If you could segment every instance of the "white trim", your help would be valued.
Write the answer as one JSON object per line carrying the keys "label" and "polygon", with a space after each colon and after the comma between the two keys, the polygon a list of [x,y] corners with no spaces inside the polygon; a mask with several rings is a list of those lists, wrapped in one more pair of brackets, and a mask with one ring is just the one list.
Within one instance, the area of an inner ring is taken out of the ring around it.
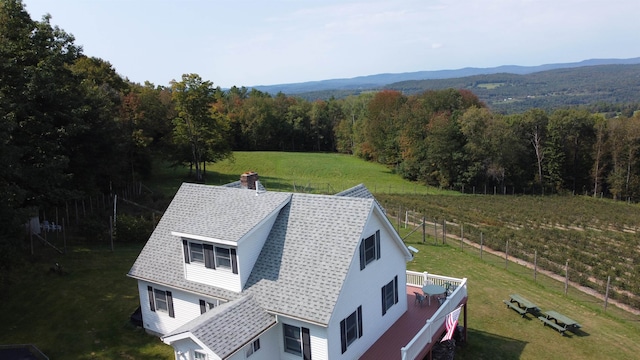
{"label": "white trim", "polygon": [[390,233],[391,237],[395,242],[405,256],[406,261],[409,261],[413,259],[413,254],[409,250],[387,217],[378,205],[374,201],[373,205],[369,215],[369,219],[374,211],[378,214],[382,221],[381,221],[386,228],[386,230]]}
{"label": "white trim", "polygon": [[202,241],[205,241],[209,243],[223,244],[235,247],[236,247],[238,242],[219,239],[204,236],[189,234],[175,231],[171,231],[171,235],[176,236],[188,241],[190,239]]}

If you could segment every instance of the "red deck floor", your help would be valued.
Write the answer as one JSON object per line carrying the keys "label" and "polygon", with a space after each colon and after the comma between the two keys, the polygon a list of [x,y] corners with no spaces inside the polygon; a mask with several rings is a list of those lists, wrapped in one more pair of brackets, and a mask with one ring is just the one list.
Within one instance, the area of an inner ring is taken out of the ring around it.
{"label": "red deck floor", "polygon": [[408,344],[411,340],[426,323],[427,320],[435,313],[439,306],[437,301],[434,297],[431,301],[431,306],[426,299],[422,306],[415,303],[414,291],[422,292],[416,287],[407,286],[406,288],[408,307],[407,312],[400,317],[378,340],[360,359],[363,360],[388,360],[401,359],[401,354],[400,349]]}

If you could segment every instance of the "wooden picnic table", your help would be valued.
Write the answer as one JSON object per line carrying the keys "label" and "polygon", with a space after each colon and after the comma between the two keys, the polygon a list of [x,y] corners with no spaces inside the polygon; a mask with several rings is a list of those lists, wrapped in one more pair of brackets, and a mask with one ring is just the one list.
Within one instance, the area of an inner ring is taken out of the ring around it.
{"label": "wooden picnic table", "polygon": [[528,313],[536,313],[540,311],[537,305],[525,298],[518,294],[511,294],[509,300],[503,300],[504,303],[510,308],[516,311],[523,317]]}
{"label": "wooden picnic table", "polygon": [[543,322],[543,326],[548,325],[559,331],[562,336],[564,333],[567,330],[574,332],[579,328],[583,327],[574,320],[560,313],[551,310],[544,312],[542,316],[537,317]]}

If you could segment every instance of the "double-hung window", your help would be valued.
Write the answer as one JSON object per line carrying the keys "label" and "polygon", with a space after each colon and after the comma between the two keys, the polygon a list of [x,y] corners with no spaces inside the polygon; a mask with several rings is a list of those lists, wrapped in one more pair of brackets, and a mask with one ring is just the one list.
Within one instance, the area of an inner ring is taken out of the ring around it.
{"label": "double-hung window", "polygon": [[380,232],[378,229],[375,233],[361,241],[359,249],[360,259],[360,270],[363,270],[367,265],[381,257],[380,238]]}
{"label": "double-hung window", "polygon": [[301,332],[300,327],[290,325],[286,324],[283,324],[284,334],[284,348],[285,352],[290,353],[297,355],[301,355],[302,353]]}
{"label": "double-hung window", "polygon": [[310,332],[308,328],[295,326],[287,324],[283,324],[284,351],[291,354],[302,356],[303,360],[311,360],[311,353]]}
{"label": "double-hung window", "polygon": [[204,264],[205,260],[204,259],[204,253],[203,244],[193,242],[189,244],[190,256],[191,261],[195,263],[199,263]]}
{"label": "double-hung window", "polygon": [[155,288],[148,286],[148,293],[150,310],[154,312],[158,311],[167,313],[171,317],[175,317],[173,305],[173,300],[171,292]]}
{"label": "double-hung window", "polygon": [[356,340],[361,337],[363,333],[362,322],[362,306],[359,306],[356,311],[351,314],[340,322],[341,340],[341,345],[342,353],[346,352],[348,346],[352,344]]}
{"label": "double-hung window", "polygon": [[387,311],[391,307],[398,302],[398,278],[396,275],[394,279],[382,287],[382,315],[385,315]]}
{"label": "double-hung window", "polygon": [[217,267],[231,270],[231,253],[229,248],[217,247],[215,247],[215,262]]}

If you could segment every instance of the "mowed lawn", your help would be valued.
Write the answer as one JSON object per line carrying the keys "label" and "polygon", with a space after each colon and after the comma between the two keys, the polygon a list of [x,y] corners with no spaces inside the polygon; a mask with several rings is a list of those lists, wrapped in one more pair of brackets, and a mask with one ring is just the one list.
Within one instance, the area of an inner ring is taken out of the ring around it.
{"label": "mowed lawn", "polygon": [[[509,263],[509,270],[504,270],[504,261],[488,261],[454,247],[441,245],[426,245],[421,242],[411,242],[420,251],[408,266],[410,270],[429,272],[442,275],[468,278],[468,343],[457,351],[456,359],[474,360],[485,359],[638,359],[640,352],[640,318],[609,305],[607,312],[603,312],[603,302],[570,289],[566,297],[560,284],[540,275],[537,282],[529,275],[523,276],[524,271]],[[513,293],[517,293],[527,298],[544,310],[555,310],[576,320],[583,326],[577,335],[568,331],[564,337],[530,314],[524,318],[501,302]]]}
{"label": "mowed lawn", "polygon": [[[64,256],[36,244],[36,256],[10,273],[8,285],[0,287],[2,302],[0,309],[0,344],[34,344],[51,359],[173,359],[173,351],[171,347],[162,343],[159,339],[130,324],[129,316],[139,305],[139,300],[136,281],[126,276],[143,244],[133,245],[116,244],[114,253],[107,247],[74,247]],[[49,271],[56,261],[62,265],[63,275]]]}
{"label": "mowed lawn", "polygon": [[[457,194],[454,192],[446,191],[405,180],[388,167],[375,163],[363,161],[354,156],[330,153],[249,152],[235,152],[233,158],[212,164],[207,164],[205,184],[220,185],[239,180],[241,174],[248,171],[254,171],[258,173],[262,184],[269,190],[333,194],[362,183],[375,193],[426,194]],[[151,187],[158,187],[168,194],[174,194],[182,181],[187,178],[188,168],[168,168],[162,170],[152,182]]]}
{"label": "mowed lawn", "polygon": [[[555,287],[545,285],[543,281],[537,282],[450,246],[423,244],[419,242],[411,242],[420,251],[408,265],[409,269],[450,276],[468,278],[468,343],[457,350],[456,359],[631,359],[640,354],[640,319],[611,307],[604,314],[601,301],[584,297],[579,299],[571,290],[568,297]],[[117,245],[114,253],[105,248],[74,247],[68,254],[54,257],[65,267],[66,275],[49,274],[50,261],[41,255],[11,275],[12,283],[2,289],[3,306],[0,315],[0,344],[33,343],[52,359],[173,359],[172,349],[158,339],[129,324],[129,316],[139,303],[135,281],[125,276],[141,247]],[[535,302],[543,309],[554,309],[572,317],[584,326],[579,335],[560,336],[558,332],[548,327],[543,327],[539,320],[529,315],[525,318],[505,307],[501,301],[514,291]]]}

